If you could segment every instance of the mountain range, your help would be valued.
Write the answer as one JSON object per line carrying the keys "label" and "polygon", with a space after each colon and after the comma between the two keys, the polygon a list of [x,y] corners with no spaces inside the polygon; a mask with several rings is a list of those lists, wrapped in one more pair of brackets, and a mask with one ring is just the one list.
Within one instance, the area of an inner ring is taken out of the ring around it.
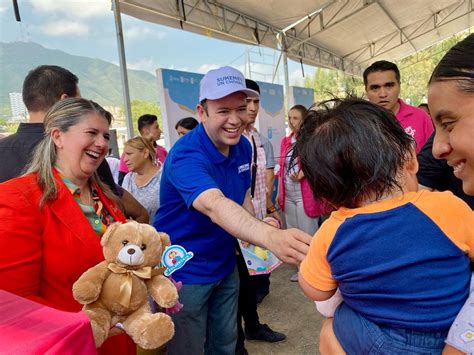
{"label": "mountain range", "polygon": [[[69,70],[78,76],[82,96],[93,100],[105,106],[123,106],[122,87],[119,66],[99,59],[77,56],[58,50],[46,48],[34,42],[22,42],[4,43],[0,42],[0,107],[4,113],[6,107],[10,107],[9,92],[21,92],[24,78],[31,69],[44,64],[61,66]],[[158,102],[158,90],[155,76],[148,72],[136,70],[128,70],[128,76],[131,99],[153,102]]]}

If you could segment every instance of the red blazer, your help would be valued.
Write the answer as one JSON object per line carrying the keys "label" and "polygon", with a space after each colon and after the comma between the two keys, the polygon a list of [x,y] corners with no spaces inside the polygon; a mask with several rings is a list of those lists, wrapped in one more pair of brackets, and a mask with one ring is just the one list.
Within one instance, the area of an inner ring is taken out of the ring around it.
{"label": "red blazer", "polygon": [[[0,184],[0,244],[6,248],[0,259],[0,288],[18,295],[60,310],[75,312],[82,310],[82,306],[74,300],[72,293],[72,285],[86,270],[104,260],[100,239],[96,234],[73,196],[59,177],[55,176],[59,190],[57,199],[47,202],[41,210],[38,204],[43,193],[37,183],[37,174],[29,174]],[[119,221],[125,221],[125,218],[118,208],[99,190],[99,197],[114,218]]]}

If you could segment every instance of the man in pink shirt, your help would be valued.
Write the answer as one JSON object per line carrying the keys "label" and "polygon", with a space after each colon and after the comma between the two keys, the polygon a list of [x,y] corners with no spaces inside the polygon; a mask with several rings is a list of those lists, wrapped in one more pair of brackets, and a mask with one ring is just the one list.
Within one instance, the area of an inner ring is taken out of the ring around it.
{"label": "man in pink shirt", "polygon": [[384,60],[375,62],[364,71],[363,75],[367,98],[371,102],[392,111],[396,116],[397,120],[404,129],[406,133],[413,137],[416,142],[416,152],[418,153],[421,149],[434,130],[431,119],[425,111],[407,104],[399,98],[400,90],[400,73],[396,64]]}
{"label": "man in pink shirt", "polygon": [[[163,165],[166,157],[168,153],[165,148],[157,144],[156,141],[160,138],[161,134],[161,130],[158,124],[157,116],[152,114],[145,114],[140,116],[138,120],[138,129],[142,137],[152,140],[156,151],[156,163],[159,165]],[[125,175],[128,173],[128,169],[124,161],[123,153],[120,160],[119,173],[119,183],[121,184]]]}

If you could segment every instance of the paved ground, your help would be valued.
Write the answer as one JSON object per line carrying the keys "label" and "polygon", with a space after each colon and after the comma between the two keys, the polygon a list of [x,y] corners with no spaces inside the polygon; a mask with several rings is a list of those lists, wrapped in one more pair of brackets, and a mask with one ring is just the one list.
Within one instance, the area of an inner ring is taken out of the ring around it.
{"label": "paved ground", "polygon": [[271,288],[270,293],[259,306],[258,310],[261,323],[266,323],[273,329],[284,333],[288,336],[284,342],[271,344],[262,342],[252,341],[246,341],[246,347],[250,355],[271,355],[275,354],[288,355],[319,354],[318,350],[319,340],[319,331],[323,318],[316,310],[313,302],[308,299],[299,288],[298,283],[290,282],[290,277],[296,271],[293,267],[286,265],[282,265],[273,272],[271,278]]}
{"label": "paved ground", "polygon": [[[299,287],[297,282],[290,282],[290,278],[297,269],[287,265],[282,265],[273,272],[271,278],[271,286],[270,293],[258,307],[258,311],[261,323],[266,323],[273,329],[282,332],[287,335],[287,339],[282,342],[273,344],[257,341],[246,341],[245,345],[250,355],[314,355],[319,354],[318,350],[319,342],[319,331],[323,318],[316,310],[313,302],[308,299],[303,293]],[[165,350],[161,348],[161,351],[149,351],[139,350],[138,355],[159,355],[166,354]]]}

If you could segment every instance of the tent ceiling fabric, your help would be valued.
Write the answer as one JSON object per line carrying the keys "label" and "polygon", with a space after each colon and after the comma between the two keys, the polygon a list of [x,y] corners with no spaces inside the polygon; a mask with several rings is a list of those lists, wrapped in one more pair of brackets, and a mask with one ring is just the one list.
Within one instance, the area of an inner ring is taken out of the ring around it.
{"label": "tent ceiling fabric", "polygon": [[[216,38],[244,43],[264,46],[276,49],[286,48],[288,58],[317,66],[342,70],[350,74],[361,76],[363,70],[374,61],[382,59],[395,61],[403,58],[473,26],[474,22],[474,0],[300,0],[219,0],[120,0],[120,9],[122,13],[145,20]],[[286,36],[281,36],[282,29],[287,29]]]}

